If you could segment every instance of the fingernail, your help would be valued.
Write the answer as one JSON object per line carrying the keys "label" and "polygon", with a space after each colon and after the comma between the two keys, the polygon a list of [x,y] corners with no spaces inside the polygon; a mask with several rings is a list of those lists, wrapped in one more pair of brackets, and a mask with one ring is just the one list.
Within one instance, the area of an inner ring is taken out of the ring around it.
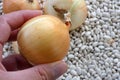
{"label": "fingernail", "polygon": [[59,61],[54,63],[49,64],[49,66],[47,66],[47,70],[48,68],[51,75],[54,79],[56,79],[62,75],[66,72],[68,67],[66,63],[63,61]]}
{"label": "fingernail", "polygon": [[43,14],[43,11],[40,10],[39,12],[42,14]]}
{"label": "fingernail", "polygon": [[66,63],[62,61],[57,62],[53,63],[53,64],[51,68],[53,72],[53,77],[57,79],[59,77],[66,72],[68,67]]}
{"label": "fingernail", "polygon": [[35,10],[41,14],[43,14],[43,11],[39,10]]}

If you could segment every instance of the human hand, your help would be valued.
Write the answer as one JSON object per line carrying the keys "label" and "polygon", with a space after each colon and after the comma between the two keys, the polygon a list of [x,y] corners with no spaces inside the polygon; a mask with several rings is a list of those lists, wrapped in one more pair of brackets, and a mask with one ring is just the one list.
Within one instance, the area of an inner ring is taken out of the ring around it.
{"label": "human hand", "polygon": [[6,41],[11,41],[16,40],[17,34],[21,25],[31,18],[36,16],[41,15],[41,12],[36,10],[33,11],[29,10],[21,10],[23,11],[19,11],[7,14],[0,16],[0,80],[54,80],[56,79],[64,73],[67,69],[67,64],[66,66],[65,62],[61,61],[56,62],[47,64],[43,64],[35,66],[34,67],[27,62],[22,56],[18,54],[9,56],[7,58],[3,59],[2,58],[2,52],[4,43],[8,42]]}

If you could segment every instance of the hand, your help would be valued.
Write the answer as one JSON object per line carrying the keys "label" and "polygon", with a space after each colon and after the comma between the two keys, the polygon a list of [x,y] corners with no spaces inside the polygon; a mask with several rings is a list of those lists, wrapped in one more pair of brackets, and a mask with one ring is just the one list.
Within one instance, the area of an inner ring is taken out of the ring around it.
{"label": "hand", "polygon": [[4,43],[8,42],[6,41],[11,41],[16,40],[17,32],[18,32],[21,25],[31,18],[36,16],[41,15],[41,12],[36,10],[35,11],[27,10],[21,10],[23,11],[19,11],[7,14],[0,16],[0,80],[54,80],[56,79],[64,73],[67,69],[67,65],[64,63],[66,62],[60,61],[48,64],[43,64],[32,67],[33,66],[29,64],[21,55],[16,55],[18,54],[9,56],[7,58],[3,59],[2,58],[2,51]]}

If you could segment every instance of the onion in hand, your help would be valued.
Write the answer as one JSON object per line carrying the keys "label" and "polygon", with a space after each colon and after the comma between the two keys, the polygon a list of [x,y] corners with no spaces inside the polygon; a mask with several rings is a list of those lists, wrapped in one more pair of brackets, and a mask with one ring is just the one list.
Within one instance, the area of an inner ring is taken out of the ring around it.
{"label": "onion in hand", "polygon": [[31,63],[37,65],[35,64],[47,63],[54,62],[60,60],[62,60],[66,55],[69,49],[70,40],[69,35],[69,27],[68,27],[60,20],[56,17],[48,15],[41,15],[43,16],[39,16],[32,19],[26,22],[22,27],[18,34],[17,40],[18,42],[20,53]]}

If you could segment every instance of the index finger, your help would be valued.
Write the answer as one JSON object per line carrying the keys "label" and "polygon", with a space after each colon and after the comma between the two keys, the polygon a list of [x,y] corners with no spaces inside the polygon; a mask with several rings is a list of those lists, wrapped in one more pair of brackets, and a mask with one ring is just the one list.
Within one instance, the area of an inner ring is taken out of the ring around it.
{"label": "index finger", "polygon": [[37,16],[37,15],[41,15],[43,13],[39,10],[33,10],[35,11],[27,10],[20,10],[22,11],[12,12],[13,13],[3,15],[5,20],[6,20],[6,21],[10,26],[12,30],[19,28],[22,24],[31,18]]}
{"label": "index finger", "polygon": [[18,28],[29,19],[42,14],[40,10],[20,10],[22,11],[18,11],[7,14],[0,16],[0,43],[3,43],[7,41],[10,36],[11,32],[12,29],[12,31]]}

